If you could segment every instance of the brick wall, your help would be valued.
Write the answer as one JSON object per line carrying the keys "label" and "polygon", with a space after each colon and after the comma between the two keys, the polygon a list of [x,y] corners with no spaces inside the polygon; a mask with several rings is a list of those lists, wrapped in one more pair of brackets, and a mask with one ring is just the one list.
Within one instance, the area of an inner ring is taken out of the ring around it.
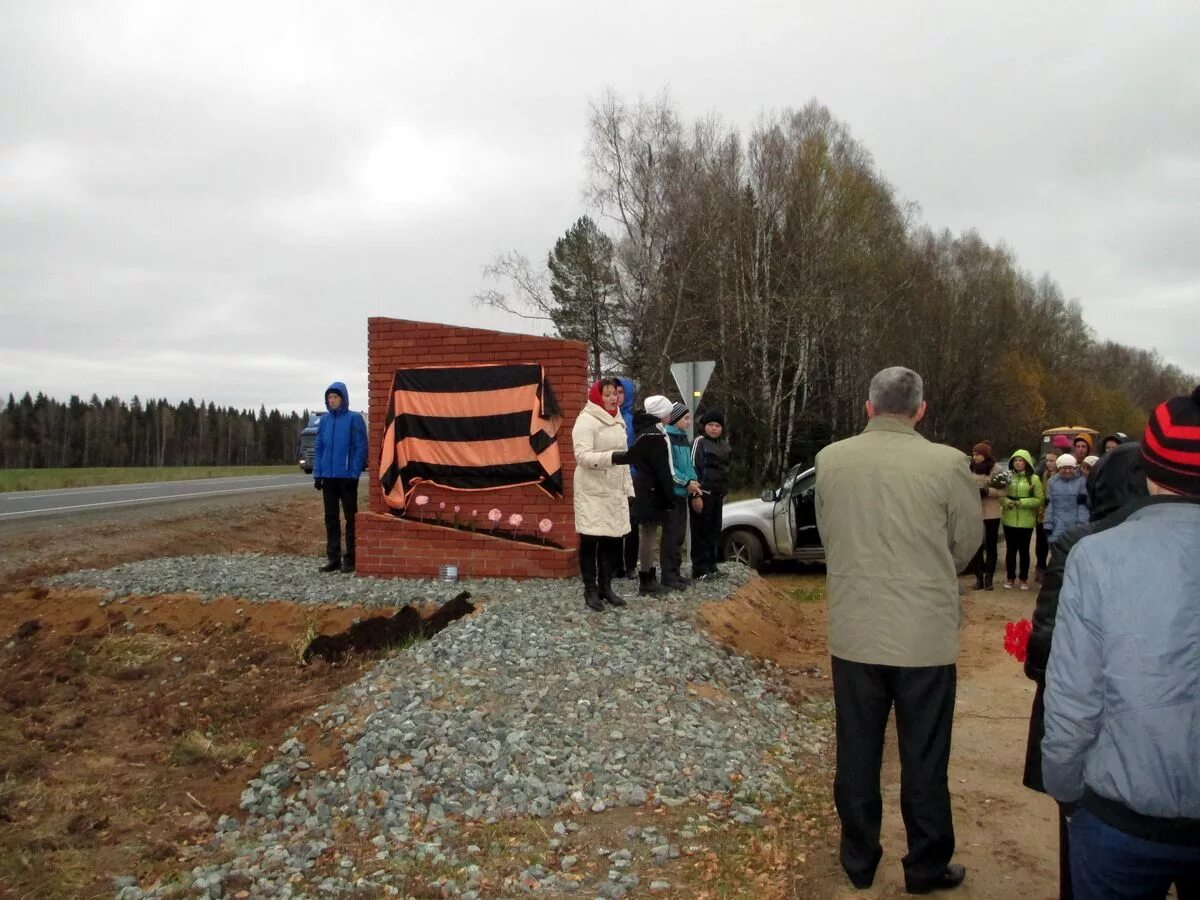
{"label": "brick wall", "polygon": [[[458,564],[460,577],[564,577],[578,573],[572,501],[574,463],[570,430],[585,401],[587,389],[587,346],[579,342],[391,318],[368,319],[369,407],[369,512],[359,512],[356,521],[356,565],[358,572],[375,576],[436,577],[440,564]],[[378,479],[379,460],[394,370],[406,367],[511,363],[540,363],[564,416],[557,438],[563,467],[564,498],[554,499],[535,486],[489,491],[456,491],[423,485],[418,492],[431,498],[423,513],[428,517],[451,519],[454,505],[461,507],[460,522],[471,518],[482,531],[472,532],[434,526],[412,518],[398,518],[389,513]],[[554,526],[548,537],[566,549],[509,540],[488,533],[487,511],[498,507],[506,517],[515,512],[523,516],[522,534],[533,534],[538,520],[549,517]]]}

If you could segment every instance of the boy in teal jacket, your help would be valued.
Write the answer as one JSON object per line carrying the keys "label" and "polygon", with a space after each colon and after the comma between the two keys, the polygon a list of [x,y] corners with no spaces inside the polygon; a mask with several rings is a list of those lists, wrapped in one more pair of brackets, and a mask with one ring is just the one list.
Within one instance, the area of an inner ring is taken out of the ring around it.
{"label": "boy in teal jacket", "polygon": [[702,510],[701,488],[697,480],[687,432],[690,421],[690,412],[685,404],[677,401],[663,420],[670,450],[675,498],[673,505],[665,512],[660,550],[660,559],[663,570],[661,582],[666,588],[680,590],[691,584],[681,573],[683,544],[688,520],[688,498],[691,497],[692,508],[698,512]]}

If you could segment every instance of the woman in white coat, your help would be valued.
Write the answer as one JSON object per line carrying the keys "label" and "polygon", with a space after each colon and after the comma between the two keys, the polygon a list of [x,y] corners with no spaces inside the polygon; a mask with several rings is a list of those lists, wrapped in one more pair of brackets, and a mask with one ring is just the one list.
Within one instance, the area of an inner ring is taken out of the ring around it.
{"label": "woman in white coat", "polygon": [[622,539],[630,530],[628,498],[635,494],[628,466],[626,426],[618,407],[618,380],[602,379],[592,385],[587,402],[575,422],[572,435],[576,465],[573,483],[575,525],[579,538],[579,558],[586,605],[592,610],[603,611],[605,601],[614,606],[624,606],[625,602],[612,588],[612,579],[618,567]]}

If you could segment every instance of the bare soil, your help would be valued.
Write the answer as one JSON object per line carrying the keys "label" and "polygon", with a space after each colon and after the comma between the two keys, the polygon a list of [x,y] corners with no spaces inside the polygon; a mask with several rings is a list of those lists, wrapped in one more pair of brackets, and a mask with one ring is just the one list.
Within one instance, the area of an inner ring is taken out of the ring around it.
{"label": "bare soil", "polygon": [[[1033,684],[1024,677],[1020,664],[1002,650],[1004,622],[1030,617],[1035,593],[997,589],[992,592],[966,592],[966,621],[962,634],[950,775],[957,843],[956,860],[967,866],[967,881],[953,896],[968,898],[1057,898],[1057,809],[1051,799],[1021,786]],[[792,689],[800,696],[832,696],[826,640],[827,610],[822,597],[824,574],[799,572],[773,575],[726,602],[701,611],[713,635],[738,649],[785,666]],[[841,874],[837,861],[836,822],[828,843],[810,863],[822,864],[828,874],[818,882],[833,897],[890,898],[905,896],[900,858],[906,853],[903,823],[899,811],[899,767],[893,722],[889,730],[882,781],[884,806],[883,837],[884,855],[871,890],[855,891]]]}
{"label": "bare soil", "polygon": [[[136,874],[142,884],[196,864],[220,814],[239,816],[237,797],[288,729],[375,662],[374,656],[351,657],[342,665],[299,664],[299,649],[311,634],[335,632],[375,610],[251,603],[233,597],[205,604],[186,596],[100,605],[96,592],[48,590],[34,584],[40,576],[158,556],[250,552],[307,553],[319,564],[323,545],[320,503],[308,493],[202,502],[0,526],[0,646],[0,701],[0,895],[38,898],[112,896],[111,876]],[[1033,595],[999,591],[968,598],[951,771],[959,849],[969,880],[957,897],[1054,897],[1056,836],[1052,801],[1019,785],[1032,686],[1001,648],[1004,621],[1029,615]],[[838,869],[829,759],[796,774],[797,796],[783,806],[767,807],[764,827],[748,829],[704,808],[614,810],[586,817],[586,846],[569,836],[557,854],[577,853],[581,877],[599,864],[589,851],[598,843],[617,848],[628,825],[674,827],[690,814],[708,822],[679,858],[659,867],[638,865],[643,895],[655,876],[672,882],[671,897],[902,897],[903,829],[898,810],[898,771],[893,750],[884,772],[884,861],[871,891],[853,891]],[[795,702],[829,697],[822,575],[800,572],[755,579],[734,598],[702,609],[703,622],[719,640],[784,667]],[[558,859],[544,856],[552,821],[523,820],[494,826],[466,826],[460,842],[503,848],[481,860],[490,897],[519,893],[515,874],[536,861],[553,868]],[[336,765],[338,751],[309,728],[302,735],[318,765]],[[412,891],[418,896],[433,874],[413,863]]]}

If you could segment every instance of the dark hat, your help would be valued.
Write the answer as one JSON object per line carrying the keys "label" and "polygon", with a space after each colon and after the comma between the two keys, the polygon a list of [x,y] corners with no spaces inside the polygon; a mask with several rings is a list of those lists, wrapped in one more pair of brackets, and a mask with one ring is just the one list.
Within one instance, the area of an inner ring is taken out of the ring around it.
{"label": "dark hat", "polygon": [[682,419],[689,411],[687,406],[681,402],[675,402],[672,407],[668,420],[668,424],[674,425]]}
{"label": "dark hat", "polygon": [[1141,451],[1146,474],[1149,479],[1173,491],[1192,496],[1200,496],[1200,385],[1188,396],[1179,396],[1166,401],[1155,408],[1150,417],[1143,438]]}
{"label": "dark hat", "polygon": [[972,449],[972,453],[978,454],[987,459],[994,459],[993,450],[989,442],[984,441],[976,444]]}
{"label": "dark hat", "polygon": [[716,423],[724,427],[725,423],[724,415],[722,410],[718,408],[712,408],[703,413],[698,421],[701,426],[711,423]]}

